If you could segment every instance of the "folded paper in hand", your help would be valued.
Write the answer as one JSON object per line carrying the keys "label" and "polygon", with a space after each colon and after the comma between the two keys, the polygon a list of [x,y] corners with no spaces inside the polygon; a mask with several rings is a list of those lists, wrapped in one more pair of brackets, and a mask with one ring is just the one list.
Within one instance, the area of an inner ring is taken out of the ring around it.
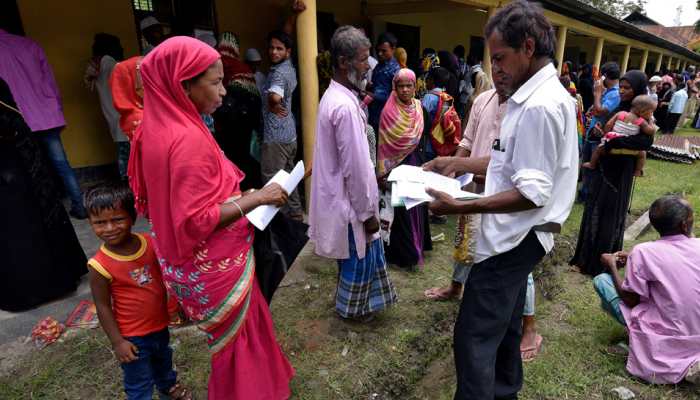
{"label": "folded paper in hand", "polygon": [[392,206],[405,206],[408,210],[424,202],[428,202],[434,200],[424,189],[429,188],[443,192],[456,199],[468,200],[483,197],[474,193],[463,191],[461,188],[472,181],[473,174],[466,174],[456,179],[451,178],[429,171],[425,171],[420,167],[406,165],[402,165],[392,170],[387,179],[392,185]]}
{"label": "folded paper in hand", "polygon": [[[278,171],[273,177],[265,186],[274,183],[279,184],[287,193],[291,193],[297,186],[303,178],[304,174],[304,165],[303,161],[299,161],[291,172],[289,173],[283,170]],[[279,210],[279,208],[271,205],[262,205],[251,211],[246,215],[250,223],[260,230],[264,230]]]}

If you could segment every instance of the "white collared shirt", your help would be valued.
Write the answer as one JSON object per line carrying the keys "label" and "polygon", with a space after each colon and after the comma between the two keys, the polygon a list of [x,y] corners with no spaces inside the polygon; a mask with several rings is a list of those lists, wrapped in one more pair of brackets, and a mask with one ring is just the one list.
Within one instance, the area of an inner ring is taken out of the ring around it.
{"label": "white collared shirt", "polygon": [[[493,214],[486,214],[482,216],[474,260],[480,262],[490,257],[504,253],[518,246],[533,228],[545,225],[561,226],[568,217],[574,201],[578,175],[578,153],[576,108],[575,101],[559,82],[556,69],[550,63],[537,72],[514,93],[507,102],[507,110],[501,125],[500,135],[492,150],[486,177],[485,196],[516,189],[539,208],[520,212]],[[554,245],[553,234],[549,232],[535,230],[537,236],[545,251],[550,252]]]}

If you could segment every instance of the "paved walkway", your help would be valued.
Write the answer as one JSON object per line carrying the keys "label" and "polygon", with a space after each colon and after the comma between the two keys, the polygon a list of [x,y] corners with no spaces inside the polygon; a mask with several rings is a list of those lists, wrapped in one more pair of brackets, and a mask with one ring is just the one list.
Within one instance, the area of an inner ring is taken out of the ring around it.
{"label": "paved walkway", "polygon": [[[47,316],[51,316],[60,322],[64,322],[78,303],[82,300],[91,298],[86,275],[81,280],[78,289],[73,294],[27,311],[16,313],[7,312],[0,310],[0,345],[7,343],[19,337],[30,335],[31,330],[36,323]],[[71,219],[80,242],[87,256],[92,257],[101,244],[100,240],[94,235],[87,221]],[[149,226],[144,218],[139,218],[134,229],[135,232],[144,232],[149,230]]]}
{"label": "paved walkway", "polygon": [[[64,322],[80,301],[86,299],[91,299],[90,291],[86,275],[81,280],[78,288],[73,294],[24,312],[16,313],[7,312],[0,310],[0,347],[21,337],[30,335],[33,327],[36,323],[47,316],[51,316],[60,322]],[[92,257],[102,242],[95,236],[86,220],[79,220],[71,219],[80,242],[87,256]],[[303,264],[303,259],[312,255],[312,245],[308,242],[280,285],[282,287],[301,283],[305,281],[306,275],[304,268],[299,267],[298,264]],[[150,226],[144,218],[139,218],[133,230],[135,232],[146,232],[150,230]]]}

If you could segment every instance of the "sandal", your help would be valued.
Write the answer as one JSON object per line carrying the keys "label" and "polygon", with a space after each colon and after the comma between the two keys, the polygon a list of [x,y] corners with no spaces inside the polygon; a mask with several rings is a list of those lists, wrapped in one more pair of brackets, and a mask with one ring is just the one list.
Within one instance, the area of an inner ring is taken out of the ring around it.
{"label": "sandal", "polygon": [[187,388],[183,386],[179,383],[174,384],[168,392],[168,396],[173,400],[193,400],[192,394]]}
{"label": "sandal", "polygon": [[535,346],[531,346],[524,348],[520,348],[522,362],[529,362],[534,360],[538,356],[542,346],[543,337],[537,333],[535,341]]}

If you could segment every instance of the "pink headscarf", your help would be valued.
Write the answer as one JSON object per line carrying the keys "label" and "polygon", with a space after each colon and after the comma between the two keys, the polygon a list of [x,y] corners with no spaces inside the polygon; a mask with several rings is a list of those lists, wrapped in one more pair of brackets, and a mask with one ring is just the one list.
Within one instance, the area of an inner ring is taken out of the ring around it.
{"label": "pink headscarf", "polygon": [[194,246],[208,238],[218,224],[220,216],[219,205],[234,193],[243,175],[224,156],[204,123],[195,106],[185,93],[182,82],[203,72],[220,57],[218,52],[203,42],[189,37],[173,37],[160,44],[143,59],[141,70],[144,88],[144,111],[143,120],[132,140],[129,168],[130,185],[136,197],[138,212],[147,214],[151,220],[160,253],[169,263],[180,264],[192,259]]}

